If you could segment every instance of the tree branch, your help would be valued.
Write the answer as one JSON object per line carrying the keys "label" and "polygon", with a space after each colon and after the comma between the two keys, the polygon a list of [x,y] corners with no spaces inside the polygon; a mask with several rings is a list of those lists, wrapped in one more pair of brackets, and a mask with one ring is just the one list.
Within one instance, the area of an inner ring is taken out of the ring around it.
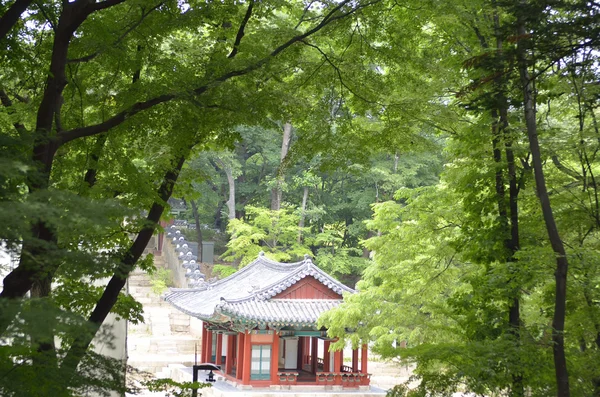
{"label": "tree branch", "polygon": [[142,102],[138,102],[105,121],[101,123],[85,127],[77,128],[62,132],[57,135],[59,146],[75,139],[96,135],[107,131],[119,125],[132,116],[144,110],[150,109],[156,105],[169,101],[175,98],[176,94],[167,94]]}
{"label": "tree branch", "polygon": [[342,7],[351,2],[351,0],[345,0],[332,9],[323,19],[322,21],[313,28],[302,34],[294,37],[287,42],[281,45],[271,52],[270,56],[273,57],[297,42],[299,42],[320,30],[332,22],[346,17],[361,9],[380,2],[380,0],[375,0],[352,9],[346,13],[340,13],[339,15],[335,15]]}
{"label": "tree branch", "polygon": [[[302,40],[319,31],[329,24],[352,14],[358,10],[379,2],[381,0],[375,0],[352,9],[345,13],[335,14],[344,6],[353,0],[345,0],[332,9],[323,19],[321,22],[311,29],[304,33],[293,37],[274,49],[269,55],[260,60],[241,69],[231,71],[222,75],[210,82],[191,91],[194,95],[199,95],[216,86],[234,77],[245,75],[261,67],[289,47]],[[102,123],[86,127],[77,128],[57,134],[58,146],[78,138],[90,136],[102,133],[121,124],[128,118],[144,110],[150,109],[154,106],[183,96],[183,94],[165,94],[142,102],[138,102]]]}
{"label": "tree branch", "polygon": [[247,24],[252,14],[254,4],[254,0],[250,0],[245,16],[241,23],[231,52],[228,56],[228,58],[234,58],[237,53],[242,39],[245,33],[244,31]]}
{"label": "tree branch", "polygon": [[[9,109],[9,113],[10,112],[13,105],[12,100],[9,98],[7,93],[2,89],[0,89],[0,101],[5,108]],[[24,125],[22,123],[18,122],[14,122],[13,125],[18,132],[23,132],[26,130]]]}
{"label": "tree branch", "polygon": [[317,50],[321,54],[325,60],[335,71],[338,77],[340,84],[345,88],[352,94],[358,98],[368,103],[377,103],[376,101],[372,101],[357,93],[351,88],[347,85],[342,76],[340,68],[336,65],[334,63],[325,52],[322,51],[318,46],[311,44],[306,41],[302,40],[301,42],[306,45]]}
{"label": "tree branch", "polygon": [[[142,14],[139,20],[134,23],[119,36],[110,46],[112,47],[116,46],[123,41],[124,38],[135,29],[142,24],[143,21],[154,11],[164,4],[164,2],[160,2],[145,13],[142,9]],[[88,62],[96,57],[103,52],[99,50],[87,55],[79,58],[71,59],[67,60],[67,63],[77,63]]]}
{"label": "tree branch", "polygon": [[303,13],[298,22],[294,28],[295,29],[296,29],[305,21],[304,18],[308,12],[310,8],[314,2],[314,0],[313,0],[308,3],[308,4],[304,9]]}
{"label": "tree branch", "polygon": [[579,181],[583,181],[583,177],[576,172],[568,168],[563,164],[560,161],[557,155],[552,155],[551,158],[553,163],[560,171],[573,178]]}
{"label": "tree branch", "polygon": [[109,8],[124,2],[125,0],[106,0],[98,3],[94,3],[91,7],[90,6],[91,12],[89,13]]}
{"label": "tree branch", "polygon": [[0,40],[3,40],[12,28],[17,22],[22,14],[28,7],[33,0],[16,0],[4,14],[0,18]]}

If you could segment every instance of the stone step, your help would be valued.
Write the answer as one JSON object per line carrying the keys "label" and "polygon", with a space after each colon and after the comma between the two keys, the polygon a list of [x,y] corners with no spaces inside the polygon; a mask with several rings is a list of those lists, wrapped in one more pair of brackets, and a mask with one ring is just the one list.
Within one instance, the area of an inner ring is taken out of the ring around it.
{"label": "stone step", "polygon": [[151,281],[148,277],[144,277],[130,276],[129,279],[129,286],[137,287],[142,286],[146,287],[150,287],[152,286]]}
{"label": "stone step", "polygon": [[159,356],[146,354],[144,355],[130,354],[128,358],[128,364],[141,371],[145,371],[154,374],[163,371],[163,368],[167,367],[171,364],[181,364],[187,366],[193,365],[194,358],[194,354],[182,355],[175,354]]}
{"label": "stone step", "polygon": [[143,305],[161,306],[164,303],[168,303],[163,301],[160,297],[155,295],[153,296],[146,296],[132,295],[137,301]]}
{"label": "stone step", "polygon": [[[146,272],[137,271],[129,278],[129,293],[139,302],[143,305],[144,310],[143,315],[145,320],[144,324],[130,324],[129,329],[130,335],[128,339],[128,364],[138,369],[157,374],[161,377],[170,377],[169,366],[191,365],[194,358],[195,348],[200,346],[200,340],[189,335],[190,325],[190,317],[182,313],[166,302],[152,290],[151,278]],[[156,255],[154,264],[158,267],[164,266],[164,259]]]}

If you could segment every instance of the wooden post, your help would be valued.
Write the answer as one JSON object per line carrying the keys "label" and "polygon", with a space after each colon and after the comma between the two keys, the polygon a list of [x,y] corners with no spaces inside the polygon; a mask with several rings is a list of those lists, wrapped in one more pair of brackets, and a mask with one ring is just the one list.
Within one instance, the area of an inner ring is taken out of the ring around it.
{"label": "wooden post", "polygon": [[279,384],[279,378],[277,374],[278,373],[279,355],[279,336],[276,331],[274,331],[273,342],[272,340],[271,351],[270,374],[271,380],[271,384]]}
{"label": "wooden post", "polygon": [[242,379],[244,360],[245,338],[245,334],[240,332],[237,337],[238,339],[237,347],[237,351],[236,374],[236,378],[238,379]]}
{"label": "wooden post", "polygon": [[234,335],[228,335],[227,338],[227,350],[225,368],[225,373],[227,374],[231,374],[232,372],[233,363],[234,355]]}
{"label": "wooden post", "polygon": [[[304,364],[308,365],[310,362],[309,363],[308,358],[310,355],[310,338],[307,336],[303,336],[304,340],[304,355],[303,353],[304,359]],[[302,369],[304,369],[304,365],[303,364]]]}
{"label": "wooden post", "polygon": [[334,352],[334,367],[332,372],[341,372],[342,367],[343,363],[343,350],[339,350]]}
{"label": "wooden post", "polygon": [[362,347],[361,358],[361,373],[367,374],[368,353],[368,347],[365,343]]}
{"label": "wooden post", "polygon": [[201,356],[200,360],[202,364],[203,363],[209,362],[206,358],[207,348],[207,338],[208,340],[206,325],[204,322],[202,325],[201,351]]}
{"label": "wooden post", "polygon": [[242,384],[248,385],[250,383],[251,367],[252,354],[251,347],[251,335],[246,333],[245,338],[243,358],[243,369]]}
{"label": "wooden post", "polygon": [[359,372],[358,369],[358,348],[356,348],[352,350],[352,372],[354,373]]}
{"label": "wooden post", "polygon": [[221,365],[222,363],[222,352],[223,348],[222,344],[223,340],[223,334],[219,333],[217,335],[217,340],[215,356],[216,361],[215,362],[216,365]]}
{"label": "wooden post", "polygon": [[318,341],[316,337],[312,337],[311,340],[311,373],[315,374],[317,369],[318,348]]}
{"label": "wooden post", "polygon": [[330,361],[331,355],[329,351],[329,350],[331,342],[329,341],[325,341],[324,344],[324,365],[323,372],[330,372],[331,364],[331,359]]}
{"label": "wooden post", "polygon": [[298,371],[303,369],[303,364],[305,360],[304,356],[305,354],[304,346],[305,338],[303,337],[299,337],[298,340],[298,350],[297,363],[297,367]]}

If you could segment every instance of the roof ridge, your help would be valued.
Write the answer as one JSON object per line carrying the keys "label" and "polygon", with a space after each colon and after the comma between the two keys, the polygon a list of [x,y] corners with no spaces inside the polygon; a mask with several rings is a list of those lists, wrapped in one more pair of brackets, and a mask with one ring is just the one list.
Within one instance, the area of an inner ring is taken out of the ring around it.
{"label": "roof ridge", "polygon": [[329,298],[325,299],[315,299],[305,298],[299,299],[287,298],[263,299],[255,294],[250,296],[239,298],[227,299],[223,297],[220,298],[219,305],[224,304],[235,304],[249,302],[285,302],[283,303],[292,302],[296,302],[300,303],[311,302],[334,301],[343,301],[343,299],[333,299]]}
{"label": "roof ridge", "polygon": [[261,251],[256,259],[229,276],[213,283],[208,286],[209,289],[215,286],[217,286],[225,283],[232,279],[237,278],[249,272],[253,268],[261,264],[262,264],[272,269],[281,270],[288,270],[291,268],[297,267],[303,264],[304,261],[290,263],[286,263],[278,262],[269,258],[265,255],[264,251]]}
{"label": "roof ridge", "polygon": [[[289,274],[285,279],[274,282],[262,288],[254,293],[253,295],[262,300],[271,298],[307,276],[311,276],[331,290],[340,295],[344,292],[356,293],[356,291],[348,287],[325,272],[313,263],[309,256],[305,254],[305,258],[300,264],[306,264],[306,266],[300,266]],[[291,285],[285,285],[285,281],[289,280],[291,281]]]}

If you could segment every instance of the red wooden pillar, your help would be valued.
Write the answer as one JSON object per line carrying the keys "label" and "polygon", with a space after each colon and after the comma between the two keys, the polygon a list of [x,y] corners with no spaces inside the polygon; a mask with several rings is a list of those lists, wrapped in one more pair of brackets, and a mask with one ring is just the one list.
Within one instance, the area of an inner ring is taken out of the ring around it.
{"label": "red wooden pillar", "polygon": [[318,341],[316,337],[312,337],[311,340],[311,373],[316,373],[317,368],[318,348]]}
{"label": "red wooden pillar", "polygon": [[310,354],[310,345],[311,345],[310,341],[311,341],[310,337],[303,337],[304,339],[304,355],[303,353],[304,359],[304,364],[308,365],[309,364],[310,364],[309,360]]}
{"label": "red wooden pillar", "polygon": [[242,379],[244,360],[245,338],[245,334],[243,333],[238,333],[237,353],[236,372],[236,378],[238,379]]}
{"label": "red wooden pillar", "polygon": [[359,372],[358,369],[358,348],[356,348],[352,350],[352,372],[357,373],[355,372]]}
{"label": "red wooden pillar", "polygon": [[331,356],[329,350],[329,349],[331,342],[329,341],[325,341],[324,344],[324,366],[323,371],[326,372],[330,372],[331,364],[331,359],[330,361]]}
{"label": "red wooden pillar", "polygon": [[207,347],[206,349],[207,335],[206,324],[203,323],[202,326],[201,347],[200,361],[201,363],[205,363],[207,362],[206,357],[206,353]]}
{"label": "red wooden pillar", "polygon": [[301,370],[302,368],[303,370],[303,365],[305,360],[304,356],[305,352],[304,347],[304,341],[305,343],[304,337],[299,337],[298,340],[298,350],[297,365],[297,369]]}
{"label": "red wooden pillar", "polygon": [[207,329],[206,348],[206,355],[205,360],[204,362],[208,363],[212,362],[212,344],[213,332]]}
{"label": "red wooden pillar", "polygon": [[341,350],[339,350],[334,352],[334,367],[332,372],[341,372],[343,361],[343,351]]}
{"label": "red wooden pillar", "polygon": [[215,356],[216,361],[215,362],[216,365],[221,365],[222,363],[222,352],[223,348],[222,344],[223,338],[223,334],[219,333],[217,335],[217,340]]}
{"label": "red wooden pillar", "polygon": [[361,356],[361,370],[360,372],[365,374],[367,373],[368,353],[368,347],[365,343],[362,347]]}
{"label": "red wooden pillar", "polygon": [[278,371],[279,347],[279,335],[274,331],[273,341],[271,347],[271,359],[270,366],[271,384],[279,384],[278,375],[277,376]]}
{"label": "red wooden pillar", "polygon": [[228,335],[227,338],[227,347],[225,373],[227,374],[231,374],[232,372],[233,363],[234,355],[234,335]]}
{"label": "red wooden pillar", "polygon": [[243,360],[242,384],[246,384],[246,385],[250,383],[251,367],[252,354],[251,347],[251,335],[246,333],[245,338]]}

